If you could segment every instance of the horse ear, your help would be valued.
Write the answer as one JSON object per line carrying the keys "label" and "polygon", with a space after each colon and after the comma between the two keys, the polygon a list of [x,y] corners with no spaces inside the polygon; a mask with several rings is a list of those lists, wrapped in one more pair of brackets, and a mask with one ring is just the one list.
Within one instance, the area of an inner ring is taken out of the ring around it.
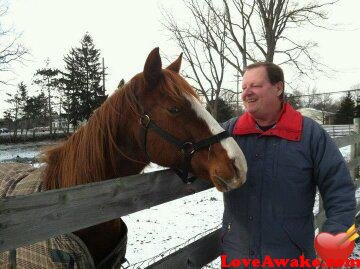
{"label": "horse ear", "polygon": [[177,73],[179,73],[182,60],[182,57],[183,53],[181,53],[177,59],[166,68],[167,69]]}
{"label": "horse ear", "polygon": [[144,66],[143,74],[145,79],[145,84],[146,82],[147,86],[152,87],[156,86],[161,76],[161,72],[162,66],[161,60],[159,52],[159,48],[158,47],[154,49],[153,49],[148,56]]}

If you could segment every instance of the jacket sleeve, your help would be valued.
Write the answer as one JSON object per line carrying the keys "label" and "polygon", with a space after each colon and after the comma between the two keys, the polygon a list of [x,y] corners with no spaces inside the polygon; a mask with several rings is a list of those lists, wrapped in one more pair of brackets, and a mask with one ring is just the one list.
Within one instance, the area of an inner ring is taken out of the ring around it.
{"label": "jacket sleeve", "polygon": [[325,210],[326,218],[322,231],[336,234],[340,232],[345,232],[354,223],[356,210],[355,188],[354,183],[351,177],[345,161],[334,141],[330,138],[327,132],[319,125],[315,125],[312,135],[311,144],[312,156],[314,163],[314,177],[323,201],[323,205]]}

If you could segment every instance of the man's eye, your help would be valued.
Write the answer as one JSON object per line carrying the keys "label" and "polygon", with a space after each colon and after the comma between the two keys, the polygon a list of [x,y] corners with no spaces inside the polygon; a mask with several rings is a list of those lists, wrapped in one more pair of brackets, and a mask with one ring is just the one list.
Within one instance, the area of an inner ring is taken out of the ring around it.
{"label": "man's eye", "polygon": [[180,109],[178,107],[174,106],[169,108],[168,107],[168,111],[172,114],[174,115],[179,113],[180,111]]}

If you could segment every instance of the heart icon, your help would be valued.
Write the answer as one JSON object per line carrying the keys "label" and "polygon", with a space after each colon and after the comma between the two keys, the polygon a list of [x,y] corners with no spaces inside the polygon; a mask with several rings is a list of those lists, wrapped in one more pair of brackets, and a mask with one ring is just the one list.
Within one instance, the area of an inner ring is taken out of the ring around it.
{"label": "heart icon", "polygon": [[315,247],[316,251],[320,258],[326,262],[330,259],[337,260],[344,260],[348,259],[354,248],[354,241],[347,240],[339,245],[347,234],[345,233],[340,233],[335,235],[328,233],[319,233],[315,239]]}

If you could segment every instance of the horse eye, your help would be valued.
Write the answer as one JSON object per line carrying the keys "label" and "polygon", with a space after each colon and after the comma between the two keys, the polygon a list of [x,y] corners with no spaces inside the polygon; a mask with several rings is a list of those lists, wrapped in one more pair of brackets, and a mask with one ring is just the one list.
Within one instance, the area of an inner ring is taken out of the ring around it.
{"label": "horse eye", "polygon": [[175,114],[174,115],[179,113],[180,111],[181,110],[177,107],[176,106],[168,108],[168,110],[171,114]]}

